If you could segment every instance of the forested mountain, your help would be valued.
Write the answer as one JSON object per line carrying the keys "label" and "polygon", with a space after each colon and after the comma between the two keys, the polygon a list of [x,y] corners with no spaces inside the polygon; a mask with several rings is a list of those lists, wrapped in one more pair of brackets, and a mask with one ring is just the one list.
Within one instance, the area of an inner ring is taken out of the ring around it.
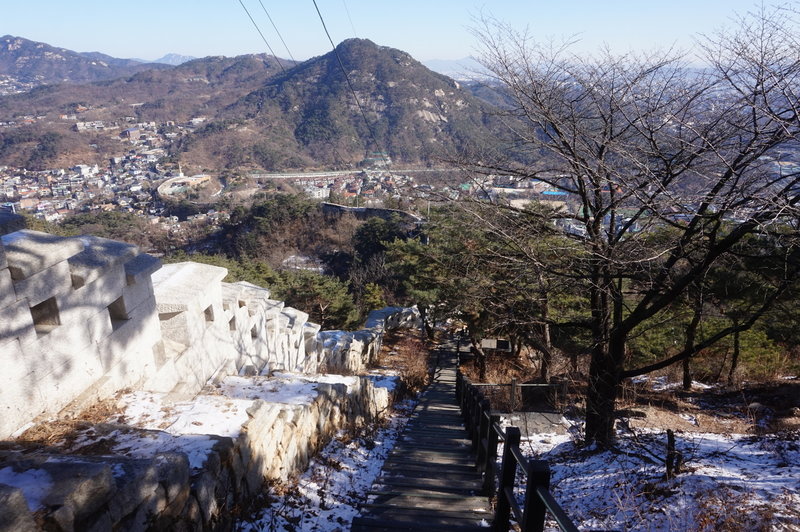
{"label": "forested mountain", "polygon": [[81,120],[112,120],[135,114],[141,121],[158,120],[182,121],[200,114],[215,115],[219,110],[233,103],[240,97],[261,86],[281,69],[279,65],[292,63],[264,55],[244,55],[231,58],[217,56],[194,60],[177,66],[148,70],[121,78],[80,85],[61,85],[40,87],[29,92],[0,98],[0,120],[14,120],[25,114],[42,115],[74,112],[79,105],[88,109],[81,116]]}
{"label": "forested mountain", "polygon": [[0,74],[14,77],[22,81],[49,84],[67,82],[88,82],[116,78],[144,70],[161,67],[161,65],[148,64],[128,59],[119,59],[97,52],[81,53],[18,37],[7,35],[0,38]]}
{"label": "forested mountain", "polygon": [[[299,64],[265,55],[200,58],[174,67],[163,66],[110,80],[80,85],[63,84],[39,87],[26,93],[0,97],[0,121],[18,121],[25,115],[44,117],[24,134],[32,143],[37,135],[56,132],[64,141],[59,145],[71,150],[82,141],[57,117],[81,111],[77,120],[118,120],[129,115],[140,121],[183,122],[200,115],[207,119],[206,126],[187,136],[173,146],[173,153],[182,161],[211,169],[238,168],[277,170],[310,167],[350,167],[374,152],[384,152],[396,162],[408,164],[436,164],[442,156],[466,145],[482,143],[494,128],[493,106],[477,98],[448,77],[432,72],[405,52],[377,45],[367,40],[353,39],[341,43],[335,51]],[[8,149],[0,155],[0,164],[15,164]],[[345,67],[352,90],[339,65],[339,57]],[[70,158],[70,153],[61,151],[59,162]],[[95,139],[90,144],[103,145]]]}
{"label": "forested mountain", "polygon": [[[240,147],[250,145],[265,156],[255,162],[267,168],[283,166],[275,158],[289,149],[307,160],[328,165],[359,162],[368,152],[385,151],[392,159],[407,163],[430,163],[457,147],[482,140],[491,126],[493,118],[490,107],[463,90],[457,82],[430,70],[404,52],[375,44],[368,40],[350,39],[340,44],[336,51],[311,59],[276,77],[263,87],[249,94],[227,109],[221,111],[219,118],[237,122],[254,134],[250,143],[245,137],[237,139]],[[227,132],[209,136],[208,142],[218,145],[231,134]],[[339,63],[340,58],[353,90],[352,93]]]}

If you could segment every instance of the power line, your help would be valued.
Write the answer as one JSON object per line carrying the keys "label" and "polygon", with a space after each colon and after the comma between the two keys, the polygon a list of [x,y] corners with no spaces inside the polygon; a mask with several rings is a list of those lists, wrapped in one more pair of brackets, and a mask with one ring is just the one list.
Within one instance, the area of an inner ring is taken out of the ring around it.
{"label": "power line", "polygon": [[251,15],[249,11],[246,7],[242,0],[239,0],[239,2],[259,34],[261,38],[269,50],[271,54],[276,60],[279,66],[285,75],[286,71],[281,62],[271,47],[260,29],[258,25]]}
{"label": "power line", "polygon": [[258,1],[264,11],[277,34],[279,38],[283,44],[289,56],[294,63],[298,63],[297,62],[290,51],[286,43],[278,29],[269,13],[261,0]]}
{"label": "power line", "polygon": [[316,0],[312,0],[324,30],[331,45],[350,91],[352,94],[372,140],[374,145],[387,167],[389,163],[380,147],[371,125],[366,115],[365,111],[358,98],[341,58],[328,30],[324,19],[318,6]]}
{"label": "power line", "polygon": [[[276,59],[284,74],[287,73],[281,62],[265,38],[258,25],[241,0],[238,1],[248,16],[272,55]],[[278,29],[261,0],[259,2],[284,46],[292,61],[297,62],[294,58],[289,48]],[[330,146],[333,151],[335,158],[341,162],[345,162],[330,139],[324,139]]]}
{"label": "power line", "polygon": [[347,5],[346,0],[342,0],[347,17],[350,23],[351,28],[353,32],[354,37],[358,37],[353,21],[351,17],[349,9]]}

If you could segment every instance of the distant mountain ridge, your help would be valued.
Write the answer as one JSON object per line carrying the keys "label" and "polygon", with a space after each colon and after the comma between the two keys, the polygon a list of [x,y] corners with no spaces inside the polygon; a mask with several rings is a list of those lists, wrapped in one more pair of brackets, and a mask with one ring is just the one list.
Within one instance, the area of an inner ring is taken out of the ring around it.
{"label": "distant mountain ridge", "polygon": [[197,57],[184,55],[173,53],[169,53],[153,61],[154,63],[165,64],[175,66],[197,59]]}
{"label": "distant mountain ridge", "polygon": [[[385,150],[393,160],[408,164],[430,164],[468,143],[482,143],[494,118],[489,106],[471,95],[452,79],[431,71],[404,51],[378,45],[366,39],[348,39],[337,46],[336,51],[308,60],[277,76],[262,88],[252,92],[219,114],[217,118],[243,124],[242,129],[255,134],[253,138],[238,137],[237,146],[248,145],[252,156],[246,161],[270,169],[314,163],[330,166],[347,165],[359,162],[370,152]],[[231,134],[228,130],[210,135],[210,145],[223,146]],[[295,162],[285,159],[282,153],[294,153]],[[350,82],[341,71],[340,58]],[[359,102],[349,90],[351,83]]]}
{"label": "distant mountain ridge", "polygon": [[[170,149],[173,159],[203,168],[273,171],[314,167],[352,167],[375,152],[383,152],[400,164],[431,165],[469,145],[485,145],[498,129],[493,106],[476,97],[454,80],[430,70],[405,52],[360,39],[350,39],[340,44],[333,52],[299,63],[263,55],[197,58],[174,67],[159,65],[131,75],[79,85],[55,85],[0,98],[0,121],[18,121],[24,114],[44,117],[32,133],[20,136],[21,142],[35,146],[36,136],[56,128],[61,139],[51,152],[59,153],[58,161],[71,160],[61,149],[87,142],[88,137],[68,130],[69,123],[58,122],[60,115],[68,116],[80,109],[77,120],[115,120],[132,115],[137,121],[184,122],[199,116],[206,118],[202,127],[177,141]],[[7,150],[0,163],[19,166],[21,150]],[[110,63],[98,55],[78,56],[84,61]],[[37,166],[46,165],[53,157],[37,160]],[[87,149],[76,151],[76,156],[91,152]],[[348,79],[343,73],[338,59],[343,62]]]}
{"label": "distant mountain ridge", "polygon": [[436,59],[422,62],[429,69],[452,78],[459,81],[468,81],[485,78],[489,73],[474,57],[466,57],[458,60],[440,60]]}
{"label": "distant mountain ridge", "polygon": [[134,60],[114,58],[98,52],[80,53],[62,48],[58,48],[47,44],[9,35],[0,37],[0,74],[11,76],[26,82],[35,82],[43,84],[62,83],[80,83],[117,78],[144,70],[163,67],[158,65],[140,63]]}

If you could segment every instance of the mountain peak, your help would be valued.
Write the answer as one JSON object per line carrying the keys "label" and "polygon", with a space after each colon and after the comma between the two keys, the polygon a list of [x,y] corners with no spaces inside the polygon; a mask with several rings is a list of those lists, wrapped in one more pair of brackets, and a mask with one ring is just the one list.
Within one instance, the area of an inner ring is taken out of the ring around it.
{"label": "mountain peak", "polygon": [[184,55],[173,53],[169,53],[153,61],[154,63],[167,64],[169,65],[176,66],[198,58],[191,56]]}
{"label": "mountain peak", "polygon": [[37,84],[45,83],[82,82],[103,80],[130,75],[135,72],[152,67],[154,65],[144,65],[130,59],[119,59],[97,52],[81,53],[12,35],[5,35],[0,40],[0,74],[8,75],[23,80],[36,80]]}

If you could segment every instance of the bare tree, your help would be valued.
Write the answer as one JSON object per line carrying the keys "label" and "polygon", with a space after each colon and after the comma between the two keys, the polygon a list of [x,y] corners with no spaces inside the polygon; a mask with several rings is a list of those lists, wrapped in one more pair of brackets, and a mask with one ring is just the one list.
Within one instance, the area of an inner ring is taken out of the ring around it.
{"label": "bare tree", "polygon": [[[780,171],[777,162],[785,151],[798,151],[798,87],[800,63],[795,23],[781,10],[765,10],[743,17],[735,30],[704,38],[702,46],[710,69],[691,69],[673,52],[615,55],[606,49],[589,58],[570,54],[570,46],[546,46],[493,21],[481,31],[484,47],[483,64],[514,103],[506,113],[510,133],[506,149],[470,154],[472,170],[539,180],[552,189],[568,194],[569,209],[556,215],[556,227],[582,251],[568,255],[569,261],[548,261],[549,273],[570,277],[585,287],[588,318],[584,325],[591,331],[591,355],[587,394],[586,440],[604,445],[613,443],[615,403],[622,380],[679,362],[727,336],[750,327],[785,290],[797,266],[798,171]],[[750,235],[773,240],[784,270],[763,284],[760,303],[737,323],[702,339],[691,338],[681,352],[644,368],[627,368],[626,343],[635,328],[658,315],[698,284],[709,269]],[[489,221],[501,233],[504,216]]]}

